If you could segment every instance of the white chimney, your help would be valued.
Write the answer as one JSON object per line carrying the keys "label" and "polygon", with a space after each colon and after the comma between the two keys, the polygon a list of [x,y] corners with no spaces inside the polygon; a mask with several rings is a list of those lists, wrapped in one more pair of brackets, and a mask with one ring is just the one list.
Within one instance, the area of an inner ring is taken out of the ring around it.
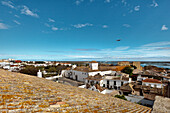
{"label": "white chimney", "polygon": [[89,63],[90,68],[93,70],[98,70],[98,62],[94,61],[93,61]]}
{"label": "white chimney", "polygon": [[42,78],[42,72],[39,70],[37,73],[37,77]]}
{"label": "white chimney", "polygon": [[76,65],[72,65],[72,69],[75,69],[77,66]]}
{"label": "white chimney", "polygon": [[132,81],[132,78],[129,78],[129,83],[133,82]]}

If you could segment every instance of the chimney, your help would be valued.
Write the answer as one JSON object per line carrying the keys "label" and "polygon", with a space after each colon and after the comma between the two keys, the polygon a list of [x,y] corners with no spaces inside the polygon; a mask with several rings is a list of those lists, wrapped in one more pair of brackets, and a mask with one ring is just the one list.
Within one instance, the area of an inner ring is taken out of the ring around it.
{"label": "chimney", "polygon": [[72,65],[72,69],[75,69],[77,66],[76,65]]}
{"label": "chimney", "polygon": [[129,83],[133,82],[132,81],[132,78],[129,78]]}
{"label": "chimney", "polygon": [[37,73],[37,77],[42,78],[42,72],[39,70]]}

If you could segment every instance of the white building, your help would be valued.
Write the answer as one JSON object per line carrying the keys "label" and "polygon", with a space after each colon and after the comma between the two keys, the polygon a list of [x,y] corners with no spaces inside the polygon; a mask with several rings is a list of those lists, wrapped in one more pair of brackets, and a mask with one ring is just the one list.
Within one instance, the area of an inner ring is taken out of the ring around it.
{"label": "white building", "polygon": [[129,79],[130,78],[124,77],[120,76],[122,77],[114,76],[105,76],[103,79],[103,84],[100,84],[104,86],[102,87],[106,87],[110,89],[116,89],[117,90],[118,89],[119,90],[122,85],[123,87],[123,84],[128,83]]}
{"label": "white building", "polygon": [[158,88],[162,88],[163,86],[162,82],[156,79],[146,79],[142,81],[142,85],[144,85]]}
{"label": "white building", "polygon": [[89,63],[90,68],[93,70],[98,70],[98,62],[94,61],[93,61]]}
{"label": "white building", "polygon": [[90,67],[81,66],[79,67],[74,68],[67,70],[62,70],[61,75],[65,77],[66,77],[79,81],[85,82],[85,78],[87,78],[89,76],[95,76],[96,74],[100,74],[102,76],[106,75],[104,74],[109,74],[113,75],[117,72],[116,71],[108,70],[99,69],[98,67],[98,63],[97,63],[94,61],[89,63]]}

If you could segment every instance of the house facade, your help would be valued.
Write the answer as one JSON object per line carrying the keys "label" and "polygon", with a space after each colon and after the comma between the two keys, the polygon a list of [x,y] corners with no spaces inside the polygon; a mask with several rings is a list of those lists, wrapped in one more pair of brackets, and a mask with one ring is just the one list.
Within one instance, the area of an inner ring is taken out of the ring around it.
{"label": "house facade", "polygon": [[129,78],[124,77],[110,76],[105,76],[103,79],[103,83],[100,85],[103,85],[103,87],[106,87],[110,89],[114,89],[119,90],[122,85],[123,87],[123,84],[128,83],[129,79]]}
{"label": "house facade", "polygon": [[142,85],[153,87],[158,88],[162,88],[163,86],[162,82],[156,79],[146,79],[142,81]]}
{"label": "house facade", "polygon": [[77,67],[75,66],[71,69],[66,70],[62,70],[61,75],[65,77],[73,79],[77,81],[85,82],[85,78],[87,78],[89,76],[95,76],[97,74],[101,74],[99,75],[103,76],[107,74],[111,74],[113,75],[117,72],[110,69],[99,69],[98,67],[98,63],[95,61],[93,61],[89,63],[89,67],[85,66],[81,66]]}

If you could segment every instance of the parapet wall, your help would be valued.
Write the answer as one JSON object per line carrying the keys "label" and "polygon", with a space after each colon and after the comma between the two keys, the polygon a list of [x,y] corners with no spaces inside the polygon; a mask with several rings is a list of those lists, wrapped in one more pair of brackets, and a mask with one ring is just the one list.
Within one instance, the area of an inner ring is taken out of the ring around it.
{"label": "parapet wall", "polygon": [[170,113],[170,98],[163,97],[159,96],[157,96],[156,95],[155,100],[152,113]]}

